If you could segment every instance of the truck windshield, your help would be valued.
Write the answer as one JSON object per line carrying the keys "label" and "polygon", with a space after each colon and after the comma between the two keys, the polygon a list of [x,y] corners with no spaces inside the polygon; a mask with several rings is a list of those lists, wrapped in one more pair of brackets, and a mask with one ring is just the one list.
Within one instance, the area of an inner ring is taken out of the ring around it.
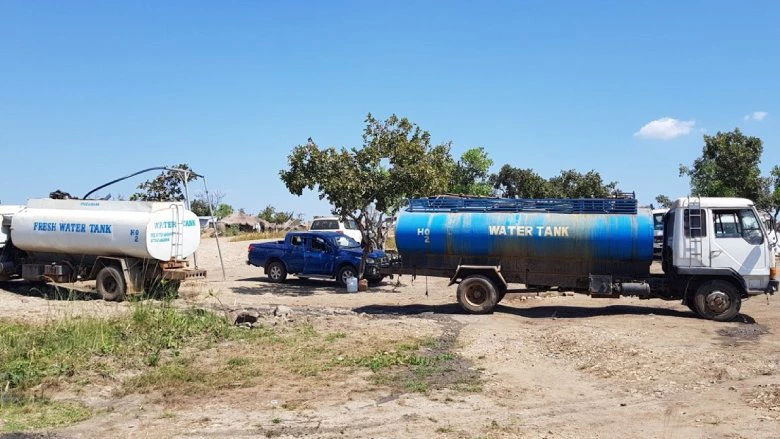
{"label": "truck windshield", "polygon": [[663,214],[658,213],[653,215],[654,223],[654,229],[657,230],[663,230],[663,220],[664,214]]}
{"label": "truck windshield", "polygon": [[333,242],[339,247],[344,248],[351,248],[360,247],[360,244],[349,236],[344,235],[333,238]]}

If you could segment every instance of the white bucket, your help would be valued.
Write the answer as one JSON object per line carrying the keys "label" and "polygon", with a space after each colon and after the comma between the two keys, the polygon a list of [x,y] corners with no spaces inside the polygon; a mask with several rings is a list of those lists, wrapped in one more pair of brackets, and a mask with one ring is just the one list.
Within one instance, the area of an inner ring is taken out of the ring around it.
{"label": "white bucket", "polygon": [[346,282],[347,290],[348,293],[356,293],[358,290],[358,282],[357,278],[353,277],[349,277]]}

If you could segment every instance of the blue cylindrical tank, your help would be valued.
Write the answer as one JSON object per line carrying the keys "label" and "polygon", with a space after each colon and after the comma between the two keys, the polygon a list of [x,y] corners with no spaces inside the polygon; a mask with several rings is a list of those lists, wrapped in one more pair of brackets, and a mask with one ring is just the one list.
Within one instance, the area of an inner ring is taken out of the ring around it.
{"label": "blue cylindrical tank", "polygon": [[[505,271],[513,269],[548,273],[566,273],[586,276],[599,271],[623,271],[634,274],[648,269],[653,257],[653,221],[650,209],[636,209],[635,203],[633,213],[575,213],[540,211],[525,212],[450,210],[415,208],[399,212],[396,228],[396,244],[403,259],[419,269],[430,268],[445,269],[445,265],[479,263],[501,264]],[[514,276],[525,280],[528,274]]]}
{"label": "blue cylindrical tank", "polygon": [[485,256],[506,256],[602,259],[632,261],[652,261],[653,228],[652,217],[648,210],[640,209],[636,215],[622,214],[507,213],[500,212],[480,213],[467,212],[445,213],[403,212],[398,217],[396,229],[396,243],[400,254],[414,253]]}

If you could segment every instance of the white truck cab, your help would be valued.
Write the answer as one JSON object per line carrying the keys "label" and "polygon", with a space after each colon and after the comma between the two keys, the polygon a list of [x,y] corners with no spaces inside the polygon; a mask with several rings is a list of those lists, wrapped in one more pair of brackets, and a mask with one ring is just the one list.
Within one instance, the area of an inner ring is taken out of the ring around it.
{"label": "white truck cab", "polygon": [[664,208],[658,208],[652,210],[653,219],[654,235],[654,239],[653,246],[654,256],[660,256],[662,252],[663,245],[664,227],[664,217],[669,210],[670,209]]}
{"label": "white truck cab", "polygon": [[740,198],[722,198],[691,197],[675,200],[667,219],[663,262],[665,271],[672,269],[676,274],[721,279],[736,286],[743,297],[777,291],[775,248],[777,244],[766,229],[751,200]]}

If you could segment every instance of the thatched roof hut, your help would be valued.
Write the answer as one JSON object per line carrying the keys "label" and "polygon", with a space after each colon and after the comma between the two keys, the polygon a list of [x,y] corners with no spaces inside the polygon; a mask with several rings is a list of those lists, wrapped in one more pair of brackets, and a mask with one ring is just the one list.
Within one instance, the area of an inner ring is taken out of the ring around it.
{"label": "thatched roof hut", "polygon": [[240,231],[259,231],[263,232],[269,229],[270,225],[267,221],[258,218],[241,212],[234,212],[234,213],[218,221],[218,225],[221,224],[227,227],[232,226],[238,226]]}

